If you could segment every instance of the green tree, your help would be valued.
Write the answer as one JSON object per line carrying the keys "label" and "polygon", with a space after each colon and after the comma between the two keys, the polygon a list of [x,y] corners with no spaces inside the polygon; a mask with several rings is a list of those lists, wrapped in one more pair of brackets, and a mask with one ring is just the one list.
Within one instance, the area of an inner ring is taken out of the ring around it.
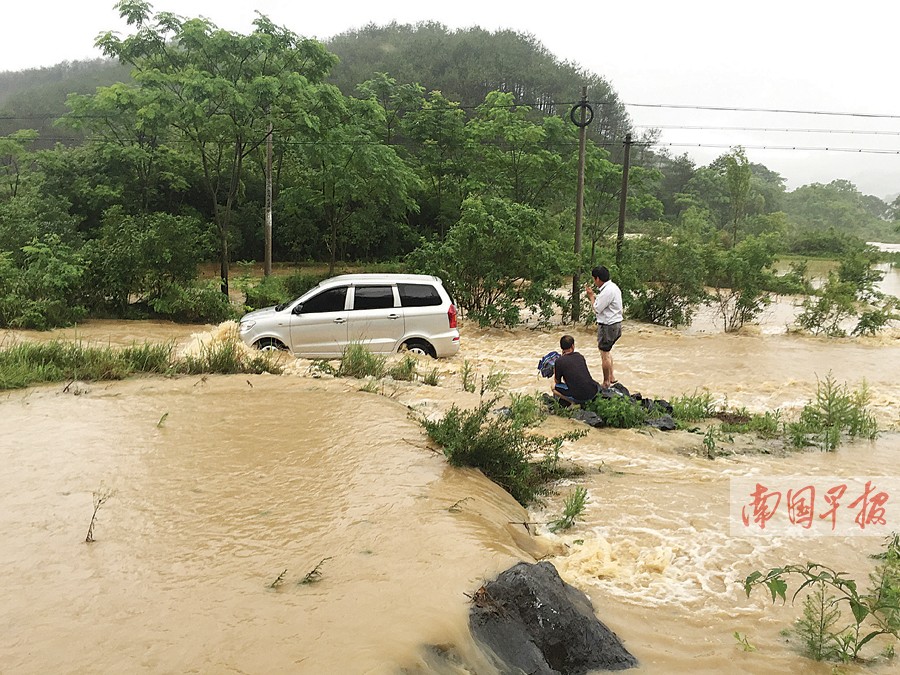
{"label": "green tree", "polygon": [[559,199],[560,191],[572,192],[571,174],[564,170],[570,166],[557,149],[564,139],[574,144],[574,131],[559,118],[548,117],[539,122],[530,119],[528,106],[516,105],[512,94],[495,91],[488,94],[483,103],[476,110],[475,117],[467,123],[470,168],[468,186],[468,194],[492,195],[537,208],[543,207]]}
{"label": "green tree", "polygon": [[771,301],[767,289],[774,285],[774,272],[770,269],[775,259],[776,238],[771,235],[764,235],[759,237],[748,236],[729,249],[712,250],[708,268],[709,272],[708,283],[711,287],[715,306],[723,321],[724,330],[729,333],[740,329],[744,324],[754,320]]}
{"label": "green tree", "polygon": [[539,212],[530,207],[496,197],[470,197],[464,202],[461,221],[452,228],[443,242],[425,242],[408,257],[409,263],[414,270],[441,276],[459,307],[480,324],[514,326],[520,322],[522,309],[537,313],[540,318],[549,320],[560,301],[553,291],[561,285],[563,273],[571,273],[572,257],[563,252]]}
{"label": "green tree", "polygon": [[369,256],[389,239],[405,229],[406,214],[418,208],[412,196],[421,188],[417,176],[399,156],[394,146],[385,145],[380,138],[384,125],[385,110],[373,99],[363,100],[343,97],[332,87],[323,89],[319,113],[325,122],[313,133],[305,136],[314,142],[296,144],[297,184],[282,191],[281,200],[294,212],[323,226],[319,245],[324,245],[328,253],[330,274],[348,246],[360,257]]}
{"label": "green tree", "polygon": [[31,166],[31,154],[28,147],[39,137],[35,130],[21,130],[0,138],[0,201],[5,201],[16,196],[25,178],[25,174],[29,173]]}
{"label": "green tree", "polygon": [[433,226],[441,238],[459,218],[462,201],[464,197],[464,181],[469,172],[465,154],[465,114],[458,104],[448,100],[439,92],[431,92],[418,109],[408,112],[401,122],[403,134],[413,145],[408,161],[414,168],[422,183],[420,222],[425,226]]}
{"label": "green tree", "polygon": [[239,196],[246,157],[265,141],[271,121],[313,129],[318,123],[309,106],[315,85],[323,80],[337,59],[315,40],[303,39],[259,14],[250,35],[243,35],[221,29],[204,18],[184,19],[168,12],[151,16],[151,5],[144,0],[122,0],[115,6],[136,32],[123,40],[108,31],[96,40],[104,53],[134,67],[133,76],[139,87],[152,91],[154,103],[199,168],[198,172],[218,229],[221,289],[227,295],[229,268],[229,239],[232,211]]}

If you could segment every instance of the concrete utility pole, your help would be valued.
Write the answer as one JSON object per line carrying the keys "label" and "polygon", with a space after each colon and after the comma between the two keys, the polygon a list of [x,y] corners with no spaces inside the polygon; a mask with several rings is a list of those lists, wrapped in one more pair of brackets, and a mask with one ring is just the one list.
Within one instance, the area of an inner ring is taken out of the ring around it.
{"label": "concrete utility pole", "polygon": [[264,237],[265,241],[264,264],[264,275],[267,277],[271,275],[272,269],[272,228],[273,224],[272,211],[272,146],[273,126],[270,121],[268,128],[266,147],[266,183],[265,206],[265,220]]}
{"label": "concrete utility pole", "polygon": [[624,153],[622,183],[620,198],[620,202],[618,228],[616,250],[616,264],[619,268],[621,264],[621,253],[624,240],[625,228],[625,220],[627,196],[628,177],[630,164],[630,153],[632,142],[632,136],[629,132],[625,137],[624,146]]}
{"label": "concrete utility pole", "polygon": [[577,176],[577,187],[575,221],[575,236],[574,251],[576,258],[576,268],[573,275],[572,296],[572,309],[571,316],[573,324],[580,320],[580,279],[579,274],[581,262],[583,211],[586,129],[593,116],[593,112],[591,110],[591,119],[587,119],[587,113],[590,108],[587,102],[587,86],[582,88],[581,102],[575,107],[580,108],[580,120],[575,123],[574,116],[575,108],[572,109],[571,117],[573,122],[579,127],[579,150]]}

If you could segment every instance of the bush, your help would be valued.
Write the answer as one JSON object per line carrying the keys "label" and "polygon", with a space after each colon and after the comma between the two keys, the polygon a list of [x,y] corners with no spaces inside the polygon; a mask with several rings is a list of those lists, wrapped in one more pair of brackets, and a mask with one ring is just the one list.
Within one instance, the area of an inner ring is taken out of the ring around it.
{"label": "bush", "polygon": [[293,299],[298,297],[317,285],[320,282],[329,276],[326,275],[298,272],[283,278],[283,282],[286,293],[286,297]]}
{"label": "bush", "polygon": [[[498,418],[490,413],[496,399],[481,402],[477,409],[464,410],[454,406],[438,421],[420,420],[431,440],[442,446],[444,453],[451,465],[473,467],[481,470],[485,476],[502,486],[523,506],[527,506],[547,491],[547,483],[560,475],[558,464],[560,448],[564,440],[581,437],[582,431],[550,438],[544,436],[526,434],[521,427],[509,419]],[[543,456],[539,462],[532,459],[537,456]]]}
{"label": "bush", "polygon": [[276,305],[290,299],[284,285],[282,277],[268,276],[255,281],[243,277],[238,284],[245,296],[245,304],[248,311]]}
{"label": "bush", "polygon": [[88,267],[87,300],[92,309],[110,309],[122,316],[133,299],[149,302],[160,297],[171,285],[188,286],[197,276],[197,263],[207,246],[203,226],[198,219],[162,213],[153,213],[134,216],[125,214],[121,207],[113,207],[106,212],[97,238],[88,242],[84,249]]}
{"label": "bush", "polygon": [[85,307],[80,303],[85,269],[83,258],[55,235],[50,235],[45,242],[34,241],[22,249],[23,258],[22,267],[17,266],[10,252],[0,253],[0,325],[7,327],[44,330],[59,326],[70,325],[82,319],[87,313]]}
{"label": "bush", "polygon": [[[623,259],[623,270],[616,270],[626,279],[631,278],[630,282],[623,281],[623,297],[629,317],[660,325],[672,327],[690,324],[698,306],[709,298],[703,285],[705,277],[704,267],[706,263],[703,249],[699,242],[687,237],[681,237],[674,240],[649,239],[626,242]],[[593,311],[588,311],[588,318],[593,319]]]}
{"label": "bush", "polygon": [[562,274],[572,270],[572,255],[563,251],[538,211],[524,205],[497,198],[472,197],[466,200],[460,220],[449,232],[443,242],[425,242],[408,256],[408,265],[415,271],[440,276],[458,307],[481,326],[491,325],[514,326],[520,322],[522,310],[536,313],[541,320],[550,320],[560,303],[554,292],[562,283]]}
{"label": "bush", "polygon": [[178,322],[191,323],[215,323],[238,318],[238,312],[225,295],[221,292],[218,281],[210,281],[204,284],[196,284],[186,287],[175,284],[168,285],[159,296],[149,303],[156,315]]}
{"label": "bush", "polygon": [[642,426],[648,418],[648,412],[640,403],[627,396],[614,396],[610,398],[599,396],[582,406],[597,414],[607,426],[618,428],[632,428]]}
{"label": "bush", "polygon": [[737,330],[745,324],[754,320],[771,301],[766,290],[774,285],[774,274],[768,269],[774,262],[775,239],[769,234],[758,237],[747,237],[732,248],[713,252],[712,261],[707,268],[710,270],[708,282],[713,289],[714,302],[723,321],[724,331],[729,332]]}

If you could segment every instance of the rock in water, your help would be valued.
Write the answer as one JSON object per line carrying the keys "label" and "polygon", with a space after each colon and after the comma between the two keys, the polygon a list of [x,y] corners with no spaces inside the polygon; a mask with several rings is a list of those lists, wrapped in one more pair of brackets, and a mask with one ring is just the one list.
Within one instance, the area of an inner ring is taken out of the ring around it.
{"label": "rock in water", "polygon": [[469,619],[470,629],[477,642],[495,659],[501,672],[552,675],[582,674],[594,670],[621,670],[637,666],[637,660],[628,652],[614,633],[596,618],[590,600],[581,592],[561,580],[555,567],[548,562],[530,564],[522,562],[507,570],[475,592]]}

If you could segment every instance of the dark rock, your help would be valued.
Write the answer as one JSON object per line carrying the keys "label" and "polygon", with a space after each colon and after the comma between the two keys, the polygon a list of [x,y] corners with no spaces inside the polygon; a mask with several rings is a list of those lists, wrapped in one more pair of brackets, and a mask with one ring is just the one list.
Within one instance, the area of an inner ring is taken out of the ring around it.
{"label": "dark rock", "polygon": [[655,399],[653,402],[653,406],[658,410],[664,411],[666,414],[671,415],[674,411],[674,409],[670,402],[662,399]]}
{"label": "dark rock", "polygon": [[604,427],[604,422],[602,418],[592,411],[582,409],[579,409],[571,416],[575,419],[584,422],[590,426],[596,428]]}
{"label": "dark rock", "polygon": [[677,425],[673,418],[669,415],[664,415],[657,418],[648,420],[646,421],[646,425],[665,431],[676,430]]}
{"label": "dark rock", "polygon": [[625,386],[618,382],[612,384],[609,390],[614,391],[623,396],[630,396],[629,390]]}
{"label": "dark rock", "polygon": [[625,648],[614,633],[597,619],[587,596],[562,581],[553,565],[547,561],[535,564],[520,563],[499,575],[497,579],[486,584],[475,593],[469,619],[470,629],[476,641],[483,646],[502,672],[553,675],[583,674],[593,670],[619,670],[635,667],[638,661]]}

